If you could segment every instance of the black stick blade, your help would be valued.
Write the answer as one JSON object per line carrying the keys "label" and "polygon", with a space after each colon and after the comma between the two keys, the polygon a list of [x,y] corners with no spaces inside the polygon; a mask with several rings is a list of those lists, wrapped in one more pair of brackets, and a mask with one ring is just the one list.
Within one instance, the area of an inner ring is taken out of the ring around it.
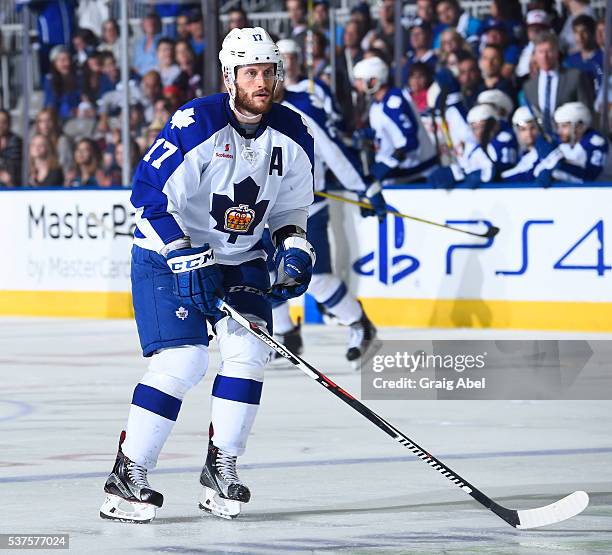
{"label": "black stick blade", "polygon": [[499,228],[495,226],[491,226],[483,236],[484,237],[490,239],[494,238],[499,232],[500,230]]}

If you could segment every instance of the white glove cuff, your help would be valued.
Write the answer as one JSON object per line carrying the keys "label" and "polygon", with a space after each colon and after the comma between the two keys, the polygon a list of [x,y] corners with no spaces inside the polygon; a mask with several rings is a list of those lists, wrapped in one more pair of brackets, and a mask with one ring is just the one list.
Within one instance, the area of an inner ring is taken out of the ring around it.
{"label": "white glove cuff", "polygon": [[308,253],[314,266],[316,259],[316,254],[314,249],[312,245],[304,238],[297,236],[290,236],[285,239],[282,244],[284,250],[291,248],[296,248]]}
{"label": "white glove cuff", "polygon": [[166,258],[169,253],[175,250],[186,248],[191,248],[191,242],[189,237],[186,236],[175,240],[170,243],[163,246],[159,253]]}

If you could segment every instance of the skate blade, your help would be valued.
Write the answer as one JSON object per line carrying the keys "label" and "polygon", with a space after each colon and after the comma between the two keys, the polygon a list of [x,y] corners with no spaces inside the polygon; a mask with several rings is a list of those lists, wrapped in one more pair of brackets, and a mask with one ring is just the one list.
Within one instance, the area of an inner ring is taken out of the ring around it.
{"label": "skate blade", "polygon": [[360,357],[351,362],[352,367],[354,371],[358,371],[362,369],[362,365],[370,361],[374,356],[382,347],[383,343],[381,339],[376,338],[371,341],[366,350]]}
{"label": "skate blade", "polygon": [[199,507],[203,511],[222,518],[231,520],[239,515],[241,510],[241,502],[223,498],[216,492],[210,488],[204,487],[200,498]]}
{"label": "skate blade", "polygon": [[139,523],[147,523],[152,521],[156,515],[156,507],[152,504],[131,502],[113,494],[107,494],[104,502],[100,509],[100,517],[104,519],[114,520],[122,522]]}

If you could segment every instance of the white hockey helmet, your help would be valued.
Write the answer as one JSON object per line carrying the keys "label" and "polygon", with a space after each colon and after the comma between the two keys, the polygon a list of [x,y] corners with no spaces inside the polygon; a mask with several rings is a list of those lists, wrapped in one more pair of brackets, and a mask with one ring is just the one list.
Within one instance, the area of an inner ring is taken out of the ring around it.
{"label": "white hockey helmet", "polygon": [[522,126],[530,122],[535,122],[535,118],[531,110],[526,106],[522,106],[517,108],[513,115],[512,120],[513,126],[517,127]]}
{"label": "white hockey helmet", "polygon": [[277,42],[277,46],[279,50],[281,55],[290,55],[294,54],[298,56],[298,60],[301,60],[302,52],[299,45],[295,40],[291,39],[282,39]]}
{"label": "white hockey helmet", "polygon": [[554,115],[554,120],[556,124],[569,123],[577,124],[578,123],[582,123],[587,127],[591,126],[592,118],[591,113],[587,106],[580,102],[571,102],[564,104],[555,110]]}
{"label": "white hockey helmet", "polygon": [[471,109],[468,113],[467,118],[468,123],[471,124],[487,120],[492,118],[498,121],[499,117],[498,111],[492,106],[488,104],[478,104]]}
{"label": "white hockey helmet", "polygon": [[290,56],[295,55],[296,57],[297,66],[301,66],[303,61],[303,56],[302,51],[299,45],[295,40],[291,39],[280,39],[277,43],[281,56]]}
{"label": "white hockey helmet", "polygon": [[[353,75],[354,79],[362,79],[364,82],[365,90],[367,94],[373,94],[378,91],[381,87],[387,83],[389,75],[389,69],[386,63],[381,59],[377,57],[368,57],[355,64],[353,71]],[[372,79],[376,79],[376,84],[370,88],[369,81]]]}
{"label": "white hockey helmet", "polygon": [[235,87],[236,69],[241,66],[254,64],[273,63],[276,68],[276,81],[283,81],[283,70],[282,59],[280,51],[265,29],[258,27],[250,28],[232,29],[224,39],[219,56],[226,85],[232,98],[235,96]]}
{"label": "white hockey helmet", "polygon": [[477,98],[477,104],[487,104],[492,106],[497,109],[500,118],[508,119],[514,108],[514,104],[510,96],[498,89],[490,89],[480,93]]}

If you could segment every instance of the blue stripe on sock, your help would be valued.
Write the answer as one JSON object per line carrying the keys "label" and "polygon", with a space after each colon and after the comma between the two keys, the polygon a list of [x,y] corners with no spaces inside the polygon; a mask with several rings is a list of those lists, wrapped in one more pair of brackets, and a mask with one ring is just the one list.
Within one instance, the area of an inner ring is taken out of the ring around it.
{"label": "blue stripe on sock", "polygon": [[258,405],[260,401],[262,391],[263,383],[255,380],[217,375],[212,390],[212,395],[219,398],[251,404]]}
{"label": "blue stripe on sock", "polygon": [[332,308],[340,302],[344,297],[347,293],[347,288],[344,282],[342,282],[338,289],[333,293],[331,297],[322,303],[326,308]]}
{"label": "blue stripe on sock", "polygon": [[170,420],[176,421],[178,416],[181,405],[181,400],[152,387],[139,383],[135,388],[132,400],[132,404],[152,412]]}

